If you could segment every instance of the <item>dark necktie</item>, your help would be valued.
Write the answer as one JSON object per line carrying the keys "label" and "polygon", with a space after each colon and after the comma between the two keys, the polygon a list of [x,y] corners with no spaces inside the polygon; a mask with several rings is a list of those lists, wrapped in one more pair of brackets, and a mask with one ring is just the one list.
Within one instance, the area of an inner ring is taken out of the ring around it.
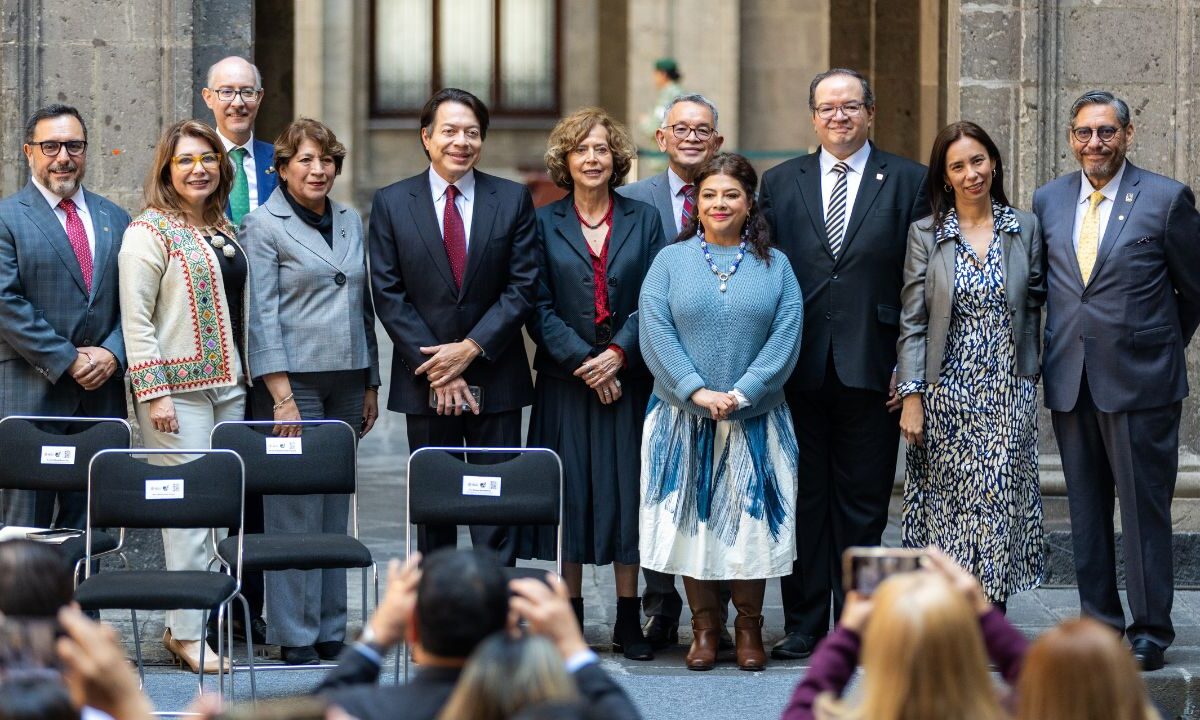
{"label": "dark necktie", "polygon": [[455,185],[448,185],[446,191],[446,199],[443,220],[443,240],[452,273],[457,287],[461,288],[466,261],[466,236],[464,222],[454,200],[461,193]]}
{"label": "dark necktie", "polygon": [[694,214],[695,200],[695,187],[691,184],[686,184],[681,188],[680,193],[683,197],[683,202],[680,221],[681,230],[686,226]]}
{"label": "dark necktie", "polygon": [[847,177],[848,165],[844,162],[839,162],[831,169],[838,175],[830,197],[829,206],[827,213],[826,228],[831,251],[834,257],[838,256],[843,242],[845,229],[845,214],[847,202]]}
{"label": "dark necktie", "polygon": [[77,212],[76,205],[71,199],[62,199],[58,206],[66,213],[66,232],[71,246],[78,260],[86,288],[91,291],[93,276],[93,260],[85,227]]}

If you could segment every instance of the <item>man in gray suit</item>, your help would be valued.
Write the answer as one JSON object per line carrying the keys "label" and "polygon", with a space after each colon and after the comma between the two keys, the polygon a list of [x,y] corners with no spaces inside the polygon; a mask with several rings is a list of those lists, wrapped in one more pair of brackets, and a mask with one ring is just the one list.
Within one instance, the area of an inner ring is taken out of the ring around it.
{"label": "man in gray suit", "polygon": [[[92,417],[126,417],[123,375],[125,356],[118,306],[117,255],[129,215],[115,204],[82,188],[87,158],[87,130],[77,109],[56,103],[38,110],[27,120],[23,150],[31,170],[31,180],[20,192],[0,201],[0,417],[17,414]],[[82,493],[4,491],[4,520],[6,524],[83,528],[86,514],[86,496]]]}
{"label": "man in gray suit", "polygon": [[[1178,434],[1182,400],[1188,392],[1184,351],[1200,321],[1200,219],[1190,187],[1135,166],[1125,158],[1135,132],[1126,103],[1105,91],[1090,91],[1074,102],[1068,139],[1082,169],[1049,182],[1034,193],[1033,206],[1042,226],[1048,269],[1048,292],[1043,373],[1046,405],[1051,411],[1067,486],[1081,612],[1126,633],[1143,670],[1159,669],[1174,635],[1170,614],[1173,600],[1171,505],[1178,465]],[[1116,582],[1113,524],[1114,490],[1120,501],[1127,588],[1132,621],[1127,627]]]}
{"label": "man in gray suit", "polygon": [[[619,194],[648,204],[658,209],[667,242],[672,242],[680,233],[685,219],[695,213],[696,191],[692,181],[699,168],[716,154],[724,139],[717,131],[718,112],[714,104],[700,94],[678,96],[667,105],[662,125],[654,133],[659,149],[668,155],[668,169],[662,173],[617,189]],[[643,568],[646,586],[643,598],[643,608],[648,620],[643,631],[654,649],[661,649],[677,641],[682,600],[675,586],[674,576]],[[731,643],[724,621],[727,615],[728,601],[728,596],[722,604],[722,643]]]}

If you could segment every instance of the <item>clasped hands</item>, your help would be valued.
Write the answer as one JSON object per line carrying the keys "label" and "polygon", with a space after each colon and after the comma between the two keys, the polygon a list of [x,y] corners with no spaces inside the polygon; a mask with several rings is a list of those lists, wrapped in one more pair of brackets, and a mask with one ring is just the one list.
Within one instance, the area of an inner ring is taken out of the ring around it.
{"label": "clasped hands", "polygon": [[709,411],[713,420],[717,421],[726,419],[739,408],[738,399],[730,392],[719,392],[703,388],[693,393],[690,399],[692,403]]}
{"label": "clasped hands", "polygon": [[86,390],[91,391],[99,388],[116,372],[118,365],[114,355],[104,347],[86,346],[77,348],[77,356],[68,369],[68,373],[82,387]]}
{"label": "clasped hands", "polygon": [[583,380],[588,386],[596,392],[602,404],[611,404],[617,401],[622,395],[622,386],[620,381],[616,376],[623,364],[623,360],[618,352],[610,348],[593,358],[588,358],[574,371],[573,375]]}
{"label": "clasped hands", "polygon": [[420,352],[431,357],[422,364],[414,371],[415,375],[425,375],[436,395],[437,403],[436,410],[439,415],[461,415],[464,410],[469,410],[478,416],[480,410],[479,406],[461,375],[475,358],[482,354],[481,347],[469,339],[458,342],[448,343],[432,346],[419,347]]}

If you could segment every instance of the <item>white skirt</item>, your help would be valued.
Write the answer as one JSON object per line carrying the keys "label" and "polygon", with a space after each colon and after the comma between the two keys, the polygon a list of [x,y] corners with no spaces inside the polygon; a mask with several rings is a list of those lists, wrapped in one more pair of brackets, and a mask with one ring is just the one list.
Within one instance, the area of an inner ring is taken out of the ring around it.
{"label": "white skirt", "polygon": [[744,420],[715,421],[692,414],[664,402],[652,396],[645,420],[641,453],[641,495],[639,551],[643,567],[670,574],[679,574],[702,580],[767,578],[790,575],[795,557],[795,505],[798,449],[789,409],[785,402],[765,414]]}

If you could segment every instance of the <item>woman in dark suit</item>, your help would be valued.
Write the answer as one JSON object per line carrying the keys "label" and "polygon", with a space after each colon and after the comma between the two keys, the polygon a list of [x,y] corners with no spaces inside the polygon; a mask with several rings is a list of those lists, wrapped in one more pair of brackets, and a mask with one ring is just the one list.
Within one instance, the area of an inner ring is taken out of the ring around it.
{"label": "woman in dark suit", "polygon": [[[612,646],[630,659],[651,659],[652,652],[641,631],[638,591],[639,453],[643,417],[649,397],[651,380],[638,351],[637,301],[643,277],[665,240],[655,208],[615,194],[630,168],[635,148],[625,128],[599,108],[582,108],[559,122],[549,138],[546,162],[553,181],[571,193],[536,212],[540,252],[540,283],[535,313],[527,327],[537,346],[534,366],[538,376],[527,444],[554,449],[561,456],[564,470],[564,575],[580,623],[583,617],[582,564],[614,564],[618,603]],[[557,550],[549,528],[523,529],[517,552],[523,558],[554,559]]]}
{"label": "woman in dark suit", "polygon": [[898,393],[902,398],[901,431],[909,444],[901,530],[906,546],[936,545],[977,576],[992,603],[1003,609],[1009,595],[1039,585],[1043,570],[1043,532],[1037,458],[1037,383],[1039,371],[1040,310],[1046,295],[1041,234],[1036,216],[1010,207],[1003,188],[1003,167],[996,145],[981,127],[966,121],[946,126],[935,139],[928,172],[928,191],[934,215],[913,223],[909,231],[898,354]]}

